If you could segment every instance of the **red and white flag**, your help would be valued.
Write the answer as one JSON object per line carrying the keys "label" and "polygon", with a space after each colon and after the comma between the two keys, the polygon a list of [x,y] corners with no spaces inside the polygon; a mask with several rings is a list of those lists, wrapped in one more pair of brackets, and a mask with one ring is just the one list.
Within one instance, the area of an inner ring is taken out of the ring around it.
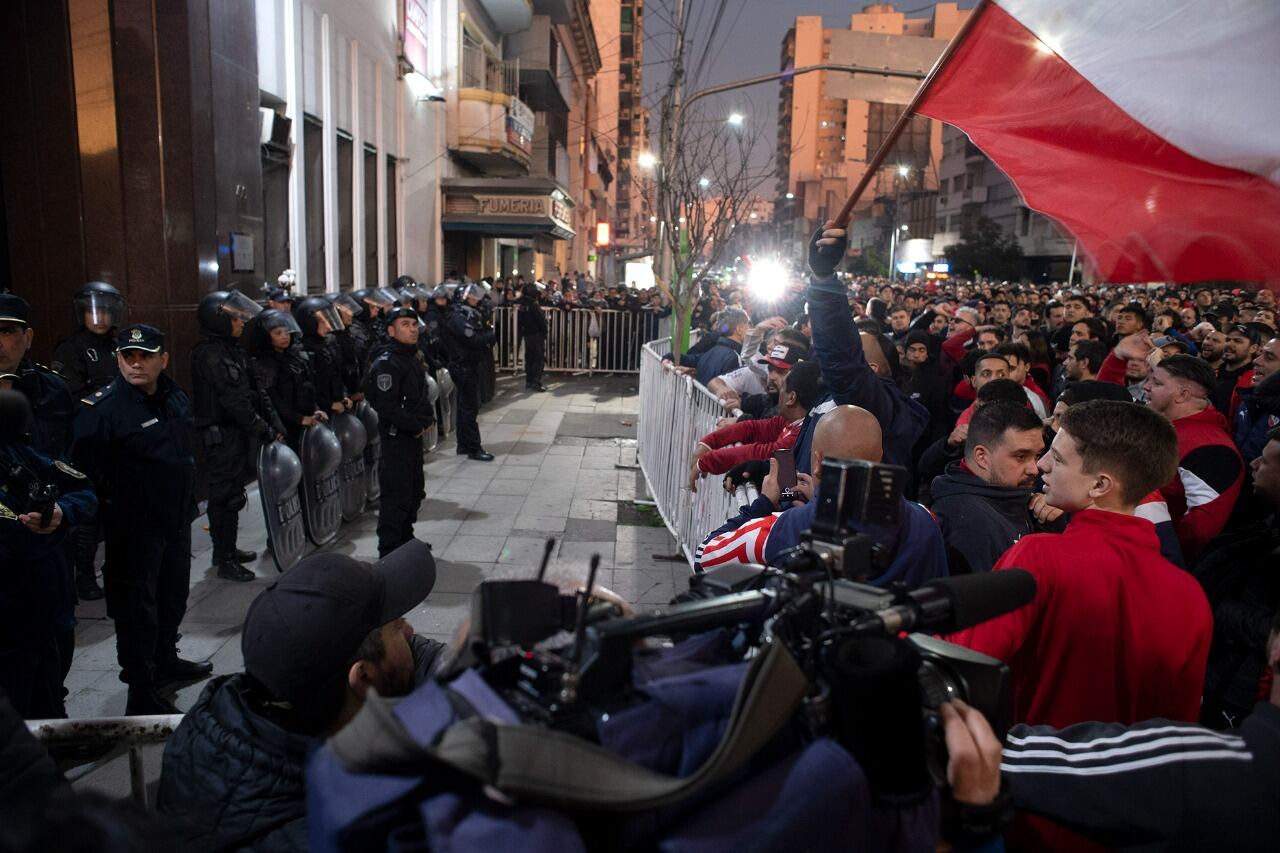
{"label": "red and white flag", "polygon": [[917,111],[962,129],[1013,181],[1028,206],[1053,218],[1070,232],[1102,278],[1112,282],[1230,280],[1280,282],[1280,0],[992,0],[935,78]]}

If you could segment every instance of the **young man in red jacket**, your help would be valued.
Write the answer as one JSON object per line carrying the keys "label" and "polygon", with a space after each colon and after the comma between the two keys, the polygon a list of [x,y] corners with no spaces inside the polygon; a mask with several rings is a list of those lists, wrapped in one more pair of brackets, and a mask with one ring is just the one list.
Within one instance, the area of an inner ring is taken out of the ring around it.
{"label": "young man in red jacket", "polygon": [[1065,726],[1088,719],[1133,723],[1154,717],[1191,721],[1197,719],[1212,626],[1210,610],[1198,582],[1162,557],[1154,526],[1134,514],[1137,503],[1172,476],[1177,464],[1177,436],[1166,418],[1138,404],[1094,399],[1071,407],[1061,414],[1058,433],[1039,466],[1044,475],[1046,502],[1073,514],[1065,533],[1025,535],[996,563],[995,570],[1018,566],[1036,576],[1037,595],[1030,605],[947,638],[1008,663],[1013,677],[1013,722]]}
{"label": "young man in red jacket", "polygon": [[792,367],[782,381],[778,397],[778,416],[760,420],[750,420],[728,425],[702,437],[694,450],[690,473],[690,488],[696,492],[698,480],[707,474],[723,474],[742,462],[750,460],[767,460],[775,450],[792,447],[798,438],[801,426],[808,411],[821,400],[825,393],[819,364],[815,361],[801,361]]}

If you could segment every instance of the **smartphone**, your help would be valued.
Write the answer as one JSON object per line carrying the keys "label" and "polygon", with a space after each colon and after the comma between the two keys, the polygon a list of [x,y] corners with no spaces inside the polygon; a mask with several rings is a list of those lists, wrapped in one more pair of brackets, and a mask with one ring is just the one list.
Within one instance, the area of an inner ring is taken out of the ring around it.
{"label": "smartphone", "polygon": [[777,462],[778,468],[778,481],[781,491],[781,497],[786,500],[793,500],[795,496],[794,489],[797,482],[795,463],[793,454],[790,448],[774,450],[773,457]]}

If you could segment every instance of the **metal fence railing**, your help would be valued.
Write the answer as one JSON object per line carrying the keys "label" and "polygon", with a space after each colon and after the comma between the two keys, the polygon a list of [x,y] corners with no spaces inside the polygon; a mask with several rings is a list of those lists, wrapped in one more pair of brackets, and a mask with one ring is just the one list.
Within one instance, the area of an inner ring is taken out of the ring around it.
{"label": "metal fence railing", "polygon": [[[544,308],[543,313],[547,323],[544,370],[549,372],[596,373],[639,373],[643,344],[657,337],[662,320],[652,313],[603,309],[576,309]],[[498,370],[521,371],[524,367],[524,351],[518,333],[517,308],[505,305],[494,309],[494,323],[496,336],[495,363]]]}
{"label": "metal fence railing", "polygon": [[696,549],[711,531],[719,527],[743,505],[749,503],[758,495],[748,486],[731,495],[724,490],[719,477],[704,477],[696,493],[689,489],[689,475],[692,450],[698,438],[714,430],[724,414],[716,398],[693,378],[664,370],[661,364],[661,355],[669,350],[670,338],[661,338],[644,345],[640,364],[638,439],[637,443],[639,464],[657,509],[691,567]]}
{"label": "metal fence railing", "polygon": [[[137,716],[81,719],[51,719],[27,721],[28,730],[44,747],[67,746],[99,747],[104,751],[88,761],[91,770],[113,760],[124,751],[128,753],[131,797],[142,807],[147,807],[147,792],[141,749],[145,745],[166,743],[183,720],[183,714],[169,715]],[[68,772],[68,779],[74,782],[77,774]]]}

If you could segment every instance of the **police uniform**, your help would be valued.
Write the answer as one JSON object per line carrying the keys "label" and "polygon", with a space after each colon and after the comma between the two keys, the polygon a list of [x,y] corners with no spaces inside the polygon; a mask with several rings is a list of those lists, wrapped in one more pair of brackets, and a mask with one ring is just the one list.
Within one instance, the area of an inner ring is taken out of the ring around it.
{"label": "police uniform", "polygon": [[367,372],[369,343],[368,332],[359,319],[355,318],[351,324],[344,329],[333,334],[338,344],[340,353],[340,373],[343,385],[349,397],[360,393],[361,381]]}
{"label": "police uniform", "polygon": [[518,330],[524,342],[526,389],[545,392],[542,382],[545,354],[545,340],[547,332],[547,325],[538,296],[537,285],[527,283],[518,302]]}
{"label": "police uniform", "polygon": [[193,348],[191,360],[195,426],[204,450],[209,489],[208,512],[210,535],[213,542],[213,562],[221,576],[237,580],[251,580],[254,574],[238,566],[238,562],[255,558],[252,552],[237,551],[238,512],[248,503],[241,476],[250,455],[251,436],[269,441],[286,432],[269,398],[262,392],[244,351],[227,331],[205,327],[201,340]]}
{"label": "police uniform", "polygon": [[[88,479],[72,466],[39,452],[27,443],[21,422],[28,419],[28,405],[6,392],[0,422],[0,566],[0,687],[21,715],[29,719],[65,717],[62,683],[65,672],[60,636],[68,632],[67,619],[74,627],[74,617],[65,610],[70,590],[70,562],[64,540],[74,526],[93,523],[98,503]],[[58,528],[49,534],[36,534],[19,521],[20,515],[40,509],[32,494],[32,485],[52,486],[63,515]]]}
{"label": "police uniform", "polygon": [[[106,557],[103,570],[108,615],[114,620],[121,680],[129,685],[130,713],[156,712],[153,692],[165,683],[207,676],[212,666],[181,661],[177,655],[178,632],[186,610],[191,564],[191,524],[197,514],[194,493],[193,419],[189,397],[168,375],[160,374],[156,391],[150,396],[121,377],[83,400],[84,406],[77,419],[72,454],[73,463],[93,480],[100,498],[99,520],[105,531]],[[118,338],[118,348],[161,352],[164,336],[152,326],[136,325],[123,329]]]}
{"label": "police uniform", "polygon": [[312,379],[310,360],[306,351],[295,345],[283,351],[272,350],[253,355],[253,366],[259,384],[270,400],[284,427],[287,442],[296,452],[300,452],[300,441],[304,418],[313,417],[318,407]]}
{"label": "police uniform", "polygon": [[31,434],[31,444],[40,453],[52,459],[65,459],[70,442],[75,405],[64,380],[48,368],[25,358],[20,363],[16,375],[0,377],[0,387],[4,387],[2,380],[9,380],[12,388],[21,392],[27,397],[35,414],[35,420]]}
{"label": "police uniform", "polygon": [[485,328],[481,312],[475,307],[467,304],[465,300],[454,305],[447,316],[445,328],[450,355],[449,369],[457,391],[457,454],[485,461],[493,458],[483,450],[477,419],[480,404],[481,378],[486,354],[491,352],[496,339],[493,330]]}
{"label": "police uniform", "polygon": [[[381,489],[377,527],[379,556],[384,556],[413,538],[413,525],[425,494],[424,451],[421,433],[434,423],[434,411],[428,395],[425,370],[419,358],[416,346],[401,343],[392,339],[371,365],[363,387],[366,398],[378,415],[382,449],[379,470]],[[416,317],[412,309],[400,308],[392,311],[388,320],[393,321],[397,316]]]}

